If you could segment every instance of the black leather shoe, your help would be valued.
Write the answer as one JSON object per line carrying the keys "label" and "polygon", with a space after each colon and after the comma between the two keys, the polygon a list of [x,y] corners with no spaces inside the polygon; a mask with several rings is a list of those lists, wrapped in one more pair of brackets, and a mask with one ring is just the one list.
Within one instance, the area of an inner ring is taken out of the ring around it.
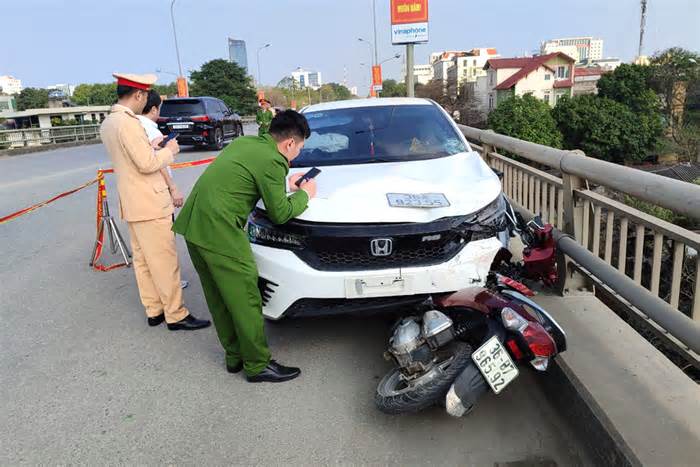
{"label": "black leather shoe", "polygon": [[167,324],[168,329],[172,331],[179,330],[195,330],[205,328],[210,326],[211,322],[208,320],[203,320],[195,318],[194,316],[190,314],[179,322]]}
{"label": "black leather shoe", "polygon": [[259,374],[252,376],[247,376],[247,381],[255,383],[258,382],[282,382],[291,380],[299,376],[301,372],[299,368],[293,367],[289,367],[278,364],[275,360],[271,360],[265,369],[262,370]]}
{"label": "black leather shoe", "polygon": [[159,325],[163,322],[165,318],[164,313],[155,317],[148,317],[147,322],[148,320],[148,325],[153,327]]}
{"label": "black leather shoe", "polygon": [[243,368],[243,364],[242,362],[234,366],[229,366],[227,363],[226,368],[229,373],[239,373]]}

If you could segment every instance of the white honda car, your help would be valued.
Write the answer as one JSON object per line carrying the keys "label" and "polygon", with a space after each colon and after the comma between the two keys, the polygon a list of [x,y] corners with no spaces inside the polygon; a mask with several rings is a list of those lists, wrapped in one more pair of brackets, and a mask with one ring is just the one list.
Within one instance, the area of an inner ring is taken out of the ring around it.
{"label": "white honda car", "polygon": [[508,239],[505,230],[505,202],[498,177],[472,149],[448,114],[432,100],[409,98],[380,98],[331,102],[306,107],[302,111],[309,123],[311,135],[299,157],[293,161],[290,175],[316,167],[322,170],[317,177],[318,193],[301,216],[282,226],[273,225],[266,216],[262,201],[251,216],[247,227],[259,271],[265,316],[269,319],[355,312],[366,313],[400,307],[423,301],[428,294],[456,291],[466,286],[483,284],[495,255]]}

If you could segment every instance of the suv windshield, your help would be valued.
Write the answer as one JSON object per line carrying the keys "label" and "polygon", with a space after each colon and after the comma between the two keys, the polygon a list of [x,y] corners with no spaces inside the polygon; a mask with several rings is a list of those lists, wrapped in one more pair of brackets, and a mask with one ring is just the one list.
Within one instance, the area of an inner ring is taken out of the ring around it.
{"label": "suv windshield", "polygon": [[311,132],[300,155],[292,163],[292,167],[303,167],[420,160],[443,157],[467,151],[466,146],[444,114],[435,105],[394,105],[305,112]]}
{"label": "suv windshield", "polygon": [[204,106],[202,101],[197,99],[180,99],[176,100],[165,100],[162,105],[160,115],[164,117],[190,116],[195,115],[201,115],[205,114]]}

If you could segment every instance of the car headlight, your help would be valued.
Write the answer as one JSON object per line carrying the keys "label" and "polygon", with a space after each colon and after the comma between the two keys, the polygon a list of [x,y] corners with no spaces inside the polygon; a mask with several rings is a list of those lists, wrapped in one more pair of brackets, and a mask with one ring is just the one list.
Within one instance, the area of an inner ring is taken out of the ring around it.
{"label": "car headlight", "polygon": [[506,212],[507,204],[502,192],[494,201],[482,209],[466,217],[460,227],[461,229],[472,232],[471,239],[476,240],[490,237],[506,229],[507,225],[507,221]]}
{"label": "car headlight", "polygon": [[271,223],[263,218],[258,216],[251,216],[248,221],[247,228],[248,236],[251,243],[286,249],[296,249],[303,248],[305,244],[305,240],[303,236],[287,232]]}

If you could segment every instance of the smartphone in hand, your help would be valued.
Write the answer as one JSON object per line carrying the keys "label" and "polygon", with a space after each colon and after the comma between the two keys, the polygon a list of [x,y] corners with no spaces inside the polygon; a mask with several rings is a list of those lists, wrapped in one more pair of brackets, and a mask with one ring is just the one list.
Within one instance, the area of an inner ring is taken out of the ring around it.
{"label": "smartphone in hand", "polygon": [[177,137],[178,135],[178,133],[176,132],[172,132],[160,142],[159,145],[161,148],[165,147],[166,144],[171,140]]}
{"label": "smartphone in hand", "polygon": [[298,187],[300,187],[302,183],[314,178],[319,174],[321,173],[321,170],[316,167],[312,168],[294,183]]}

